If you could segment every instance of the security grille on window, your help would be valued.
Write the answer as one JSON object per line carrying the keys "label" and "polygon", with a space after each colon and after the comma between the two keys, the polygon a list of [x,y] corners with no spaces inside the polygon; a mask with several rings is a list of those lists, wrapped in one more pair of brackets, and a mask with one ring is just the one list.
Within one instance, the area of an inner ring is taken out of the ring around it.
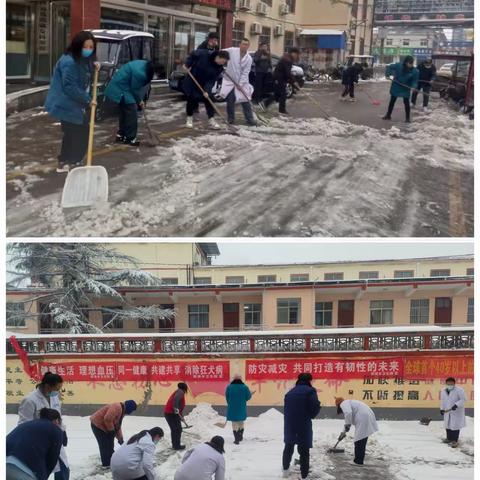
{"label": "security grille on window", "polygon": [[276,282],[276,275],[261,275],[257,276],[257,283],[267,283]]}
{"label": "security grille on window", "polygon": [[474,321],[474,298],[468,298],[468,303],[467,318],[467,322],[469,323],[473,323]]}
{"label": "security grille on window", "polygon": [[234,24],[232,34],[232,45],[237,48],[240,44],[243,38],[245,38],[245,22],[239,21],[235,21]]}
{"label": "security grille on window", "polygon": [[317,302],[315,305],[315,326],[320,327],[332,326],[333,310],[333,302]]}
{"label": "security grille on window", "polygon": [[378,279],[379,277],[379,272],[377,271],[362,271],[360,272],[359,273],[359,279]]}
{"label": "security grille on window", "polygon": [[429,324],[429,299],[415,299],[411,300],[410,307],[410,324]]}
{"label": "security grille on window", "polygon": [[393,324],[393,300],[379,300],[377,301],[370,301],[370,322],[372,325]]}
{"label": "security grille on window", "polygon": [[244,278],[243,276],[227,276],[226,279],[226,283],[229,284],[241,284],[245,283]]}
{"label": "security grille on window", "polygon": [[162,284],[169,285],[178,285],[178,278],[170,277],[168,278],[162,278]]}
{"label": "security grille on window", "polygon": [[244,322],[246,326],[257,326],[261,325],[261,304],[257,303],[249,303],[244,305]]}
{"label": "security grille on window", "polygon": [[26,326],[24,314],[25,314],[24,305],[23,303],[19,304],[20,303],[7,302],[6,309],[6,325],[12,327],[22,327]]}
{"label": "security grille on window", "polygon": [[123,318],[117,315],[114,311],[123,311],[122,307],[115,306],[111,307],[103,307],[110,311],[102,311],[102,321],[103,327],[106,327],[108,329],[123,329]]}
{"label": "security grille on window", "polygon": [[270,45],[271,41],[271,28],[267,27],[262,27],[262,32],[259,36],[259,45],[263,43]]}
{"label": "security grille on window", "polygon": [[289,49],[294,47],[294,42],[295,36],[294,32],[290,31],[285,31],[284,34],[284,49],[286,52],[290,50]]}
{"label": "security grille on window", "polygon": [[290,277],[290,281],[292,282],[296,282],[309,281],[309,274],[291,274]]}
{"label": "security grille on window", "polygon": [[432,271],[431,269],[430,276],[433,277],[446,277],[450,276],[450,269],[433,269]]}
{"label": "security grille on window", "polygon": [[211,277],[195,277],[194,280],[194,284],[199,285],[207,285],[212,284]]}
{"label": "security grille on window", "polygon": [[334,281],[343,280],[344,278],[344,273],[342,272],[333,272],[329,273],[325,273],[324,276],[324,280],[327,281]]}
{"label": "security grille on window", "polygon": [[209,304],[199,304],[197,305],[188,305],[189,323],[189,328],[209,328]]}
{"label": "security grille on window", "polygon": [[293,299],[277,299],[277,323],[282,324],[298,324],[300,321],[300,299],[295,298]]}
{"label": "security grille on window", "polygon": [[414,276],[414,271],[412,270],[396,270],[394,273],[394,278],[413,278]]}

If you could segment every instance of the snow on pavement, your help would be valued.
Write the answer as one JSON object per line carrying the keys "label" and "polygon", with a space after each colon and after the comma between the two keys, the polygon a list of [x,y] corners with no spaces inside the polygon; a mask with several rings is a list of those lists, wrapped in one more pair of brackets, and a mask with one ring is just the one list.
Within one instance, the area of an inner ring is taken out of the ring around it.
{"label": "snow on pavement", "polygon": [[[352,434],[343,442],[344,454],[326,454],[327,449],[334,445],[343,425],[343,420],[323,419],[314,421],[314,446],[311,452],[311,474],[309,478],[327,480],[415,480],[424,479],[447,480],[473,480],[473,418],[467,418],[467,427],[461,431],[459,448],[455,450],[440,442],[444,433],[442,422],[431,422],[429,426],[424,426],[414,421],[379,421],[380,431],[370,438],[367,447],[366,467],[362,469],[352,466],[353,450]],[[214,424],[225,420],[208,405],[204,403],[199,405],[185,418],[192,428],[185,431],[182,440],[188,448],[209,439],[214,435],[223,435],[226,440],[225,453],[227,469],[226,480],[272,480],[281,478],[281,457],[283,446],[283,415],[275,409],[271,409],[257,417],[249,418],[246,422],[244,443],[234,446],[230,423],[224,430]],[[111,480],[111,475],[100,468],[97,446],[90,428],[88,417],[72,417],[64,416],[69,438],[67,450],[71,467],[71,480]],[[156,460],[158,480],[171,480],[183,457],[183,452],[175,452],[170,449],[169,430],[164,418],[142,417],[135,416],[124,418],[123,431],[126,438],[141,430],[159,426],[165,430],[165,438],[157,447]],[[17,420],[17,415],[7,415],[7,430],[11,431]],[[292,467],[291,480],[299,478],[298,467]]]}

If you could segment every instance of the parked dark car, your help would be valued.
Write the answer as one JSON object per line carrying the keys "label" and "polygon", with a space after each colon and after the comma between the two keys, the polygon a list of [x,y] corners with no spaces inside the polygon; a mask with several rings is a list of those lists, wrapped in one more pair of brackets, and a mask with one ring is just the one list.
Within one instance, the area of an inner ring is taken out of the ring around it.
{"label": "parked dark car", "polygon": [[[186,74],[181,68],[174,71],[170,76],[169,85],[172,90],[178,91],[183,93],[182,83],[186,76]],[[294,65],[292,68],[292,73],[297,83],[302,87],[305,83],[304,72],[300,66]],[[252,63],[252,69],[250,73],[249,80],[253,86],[255,82],[255,65]],[[273,92],[273,76],[268,84],[267,83],[266,96],[267,96]],[[212,92],[214,95],[220,91],[221,85],[221,79],[220,77]],[[272,55],[272,63],[273,69],[278,64],[280,57],[276,55]],[[292,85],[288,84],[287,87],[287,98],[290,98],[294,93]],[[249,52],[252,58],[255,52]]]}
{"label": "parked dark car", "polygon": [[[154,36],[147,32],[123,30],[91,30],[97,41],[97,58],[101,65],[99,73],[99,79],[97,95],[97,104],[96,114],[97,120],[101,120],[106,117],[114,114],[116,110],[116,105],[108,100],[103,94],[109,82],[117,70],[130,61],[135,60],[143,59],[152,61],[153,43]],[[150,92],[147,92],[146,99],[148,99]]]}

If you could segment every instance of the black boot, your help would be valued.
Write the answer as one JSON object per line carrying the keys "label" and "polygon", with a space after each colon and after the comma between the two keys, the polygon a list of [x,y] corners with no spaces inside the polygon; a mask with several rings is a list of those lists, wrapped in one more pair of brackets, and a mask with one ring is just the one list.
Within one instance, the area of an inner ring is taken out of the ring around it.
{"label": "black boot", "polygon": [[234,444],[238,445],[240,442],[240,433],[241,432],[233,430],[235,431],[233,431],[234,437],[235,439]]}
{"label": "black boot", "polygon": [[243,437],[244,429],[240,429],[239,432],[239,440],[242,441],[243,441]]}

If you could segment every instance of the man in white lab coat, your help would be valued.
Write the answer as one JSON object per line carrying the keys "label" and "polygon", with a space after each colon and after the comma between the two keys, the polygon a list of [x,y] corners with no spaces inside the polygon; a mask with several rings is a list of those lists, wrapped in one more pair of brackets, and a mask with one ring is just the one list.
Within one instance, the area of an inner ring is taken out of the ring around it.
{"label": "man in white lab coat", "polygon": [[465,404],[466,398],[464,390],[456,385],[455,379],[451,377],[446,379],[446,388],[441,391],[441,408],[440,412],[444,417],[444,423],[446,430],[446,437],[443,441],[451,446],[451,447],[456,448],[458,444],[460,429],[465,427]]}
{"label": "man in white lab coat", "polygon": [[345,400],[340,397],[335,399],[335,403],[337,407],[337,414],[344,413],[345,424],[344,431],[339,435],[339,440],[345,438],[346,434],[350,429],[353,424],[355,427],[354,443],[355,451],[355,455],[353,464],[357,466],[363,466],[368,438],[372,434],[378,430],[375,414],[369,406],[362,402],[357,400]]}
{"label": "man in white lab coat", "polygon": [[239,47],[233,47],[224,49],[229,52],[230,58],[223,76],[222,85],[220,92],[220,96],[226,99],[227,105],[227,114],[229,123],[233,124],[235,121],[235,104],[239,102],[242,106],[244,115],[248,125],[252,126],[256,126],[256,121],[252,111],[251,100],[254,88],[249,82],[249,76],[253,61],[252,56],[248,53],[250,42],[248,39],[244,38],[241,42]]}

